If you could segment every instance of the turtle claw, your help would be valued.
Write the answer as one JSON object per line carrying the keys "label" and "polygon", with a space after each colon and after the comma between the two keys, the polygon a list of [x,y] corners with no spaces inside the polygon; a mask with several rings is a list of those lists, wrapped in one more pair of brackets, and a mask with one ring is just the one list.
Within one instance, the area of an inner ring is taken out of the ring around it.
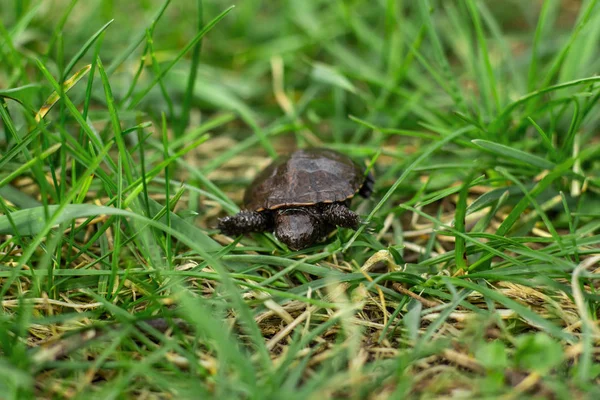
{"label": "turtle claw", "polygon": [[363,231],[366,233],[373,234],[378,232],[375,225],[376,225],[372,220],[370,221],[366,221],[368,220],[361,219],[360,221],[360,225],[364,227]]}

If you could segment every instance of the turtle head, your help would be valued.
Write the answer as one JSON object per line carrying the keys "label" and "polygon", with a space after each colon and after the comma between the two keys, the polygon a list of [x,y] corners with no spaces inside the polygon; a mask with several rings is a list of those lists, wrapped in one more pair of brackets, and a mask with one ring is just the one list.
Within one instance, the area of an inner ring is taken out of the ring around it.
{"label": "turtle head", "polygon": [[321,222],[316,216],[304,209],[292,209],[278,209],[275,216],[275,234],[277,238],[291,249],[298,250],[308,247],[316,241],[321,238]]}

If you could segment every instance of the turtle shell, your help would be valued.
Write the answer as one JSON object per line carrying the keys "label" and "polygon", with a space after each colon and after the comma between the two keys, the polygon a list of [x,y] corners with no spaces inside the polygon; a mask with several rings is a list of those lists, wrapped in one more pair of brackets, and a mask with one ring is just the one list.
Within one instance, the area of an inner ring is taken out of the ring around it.
{"label": "turtle shell", "polygon": [[297,150],[289,155],[278,158],[260,173],[245,192],[244,201],[247,210],[261,211],[267,209],[272,210],[283,207],[304,206],[325,203],[342,202],[353,197],[360,189],[365,181],[364,170],[348,157],[333,150],[316,148]]}

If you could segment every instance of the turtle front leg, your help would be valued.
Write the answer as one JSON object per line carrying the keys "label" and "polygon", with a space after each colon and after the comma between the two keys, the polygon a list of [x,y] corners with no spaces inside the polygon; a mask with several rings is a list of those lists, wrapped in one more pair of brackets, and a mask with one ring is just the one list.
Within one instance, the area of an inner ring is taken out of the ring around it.
{"label": "turtle front leg", "polygon": [[360,216],[352,211],[342,203],[332,203],[330,204],[325,204],[323,207],[322,214],[324,218],[328,223],[339,226],[353,229],[357,229],[360,224]]}
{"label": "turtle front leg", "polygon": [[226,217],[219,219],[218,228],[224,235],[235,236],[252,232],[263,232],[272,229],[272,219],[269,214],[270,213],[264,212],[248,211],[244,210],[235,215]]}

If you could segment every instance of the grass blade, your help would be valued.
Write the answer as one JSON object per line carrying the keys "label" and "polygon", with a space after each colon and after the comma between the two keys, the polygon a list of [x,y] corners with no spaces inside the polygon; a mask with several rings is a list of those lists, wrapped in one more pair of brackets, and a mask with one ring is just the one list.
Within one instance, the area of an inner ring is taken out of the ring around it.
{"label": "grass blade", "polygon": [[[65,68],[62,80],[65,80],[67,76],[75,65],[86,53],[89,49],[100,36],[114,21],[114,19],[112,19],[99,29],[83,46],[73,57],[70,61]],[[87,66],[90,67],[90,65]]]}
{"label": "grass blade", "polygon": [[151,83],[145,88],[139,92],[137,94],[132,100],[128,108],[130,109],[134,108],[167,73],[173,68],[184,55],[188,52],[221,20],[235,7],[231,6],[221,13],[207,24],[201,31],[197,33],[194,37],[179,53],[159,75],[154,77]]}
{"label": "grass blade", "polygon": [[[47,114],[50,110],[58,101],[61,97],[61,93],[54,91],[47,99],[37,113],[35,117],[35,122],[40,122]],[[91,68],[91,63],[82,68],[74,74],[62,84],[62,94],[66,93],[73,87],[89,72]]]}
{"label": "grass blade", "polygon": [[557,166],[555,164],[545,159],[517,149],[504,145],[480,139],[474,139],[472,143],[499,156],[510,158],[542,169],[553,169]]}

